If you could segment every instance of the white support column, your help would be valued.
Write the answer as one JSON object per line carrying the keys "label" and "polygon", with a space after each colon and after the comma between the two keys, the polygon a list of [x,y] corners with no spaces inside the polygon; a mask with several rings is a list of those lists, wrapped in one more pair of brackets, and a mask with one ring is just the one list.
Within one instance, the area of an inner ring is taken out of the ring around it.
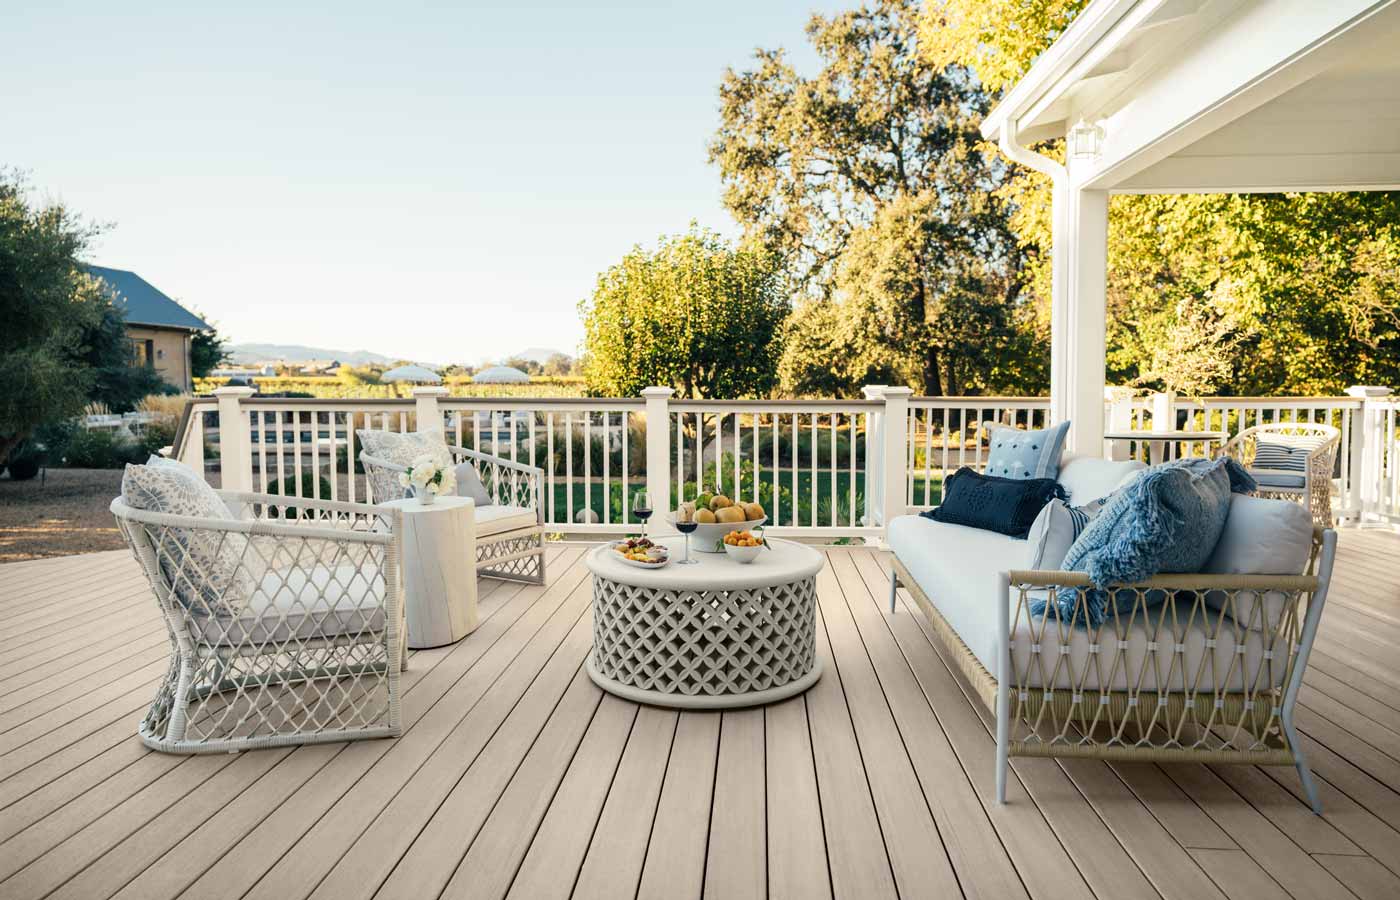
{"label": "white support column", "polygon": [[445,432],[444,423],[438,402],[439,398],[447,396],[450,392],[446,387],[431,385],[429,386],[417,386],[412,389],[412,395],[415,399],[417,430],[421,432],[426,431]]}
{"label": "white support column", "polygon": [[1378,508],[1381,494],[1385,438],[1382,409],[1372,401],[1387,397],[1391,394],[1391,389],[1379,386],[1353,386],[1346,389],[1347,395],[1363,399],[1362,410],[1352,419],[1350,476],[1351,481],[1346,493],[1343,512],[1363,521]]}
{"label": "white support column", "polygon": [[907,514],[907,453],[909,398],[915,393],[909,387],[884,387],[882,394],[884,403],[881,445],[881,473],[880,482],[883,498],[880,510],[879,526],[886,527],[896,517]]}
{"label": "white support column", "polygon": [[667,513],[671,510],[670,463],[670,438],[669,399],[675,391],[671,387],[653,386],[644,389],[641,393],[646,402],[646,486],[651,495],[655,510],[648,529],[649,533],[669,530],[669,517]]}
{"label": "white support column", "polygon": [[1066,449],[1097,457],[1103,454],[1104,395],[1108,195],[1107,191],[1085,191],[1066,185],[1055,189],[1052,316],[1051,417],[1053,421],[1071,420]]}
{"label": "white support column", "polygon": [[241,401],[254,395],[255,391],[252,387],[232,386],[217,388],[213,393],[218,402],[220,445],[220,468],[222,489],[226,490],[247,492],[252,490],[252,469],[249,416],[241,406]]}

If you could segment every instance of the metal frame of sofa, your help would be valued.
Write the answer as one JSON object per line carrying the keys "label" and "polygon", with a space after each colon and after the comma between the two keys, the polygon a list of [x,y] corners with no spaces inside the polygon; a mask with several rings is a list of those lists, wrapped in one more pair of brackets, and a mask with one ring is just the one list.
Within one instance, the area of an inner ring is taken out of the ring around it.
{"label": "metal frame of sofa", "polygon": [[[1315,526],[1310,560],[1305,574],[1296,576],[1197,574],[1160,575],[1137,584],[1111,586],[1110,591],[1134,591],[1131,611],[1110,613],[1103,625],[1087,629],[1093,672],[1104,682],[1126,677],[1127,690],[1101,689],[1088,683],[1091,667],[1068,673],[1067,642],[1055,641],[1054,659],[1043,659],[1039,639],[1033,640],[1026,666],[1013,663],[1013,636],[1022,624],[1039,623],[1039,628],[1082,629],[1089,578],[1081,572],[1015,570],[1002,573],[1000,583],[1008,601],[999,605],[998,675],[988,671],[926,595],[897,556],[891,555],[890,613],[895,613],[898,588],[903,585],[927,618],[944,648],[996,720],[996,801],[1003,804],[1010,756],[1091,758],[1107,760],[1294,765],[1313,810],[1321,814],[1320,800],[1293,722],[1295,704],[1325,601],[1335,556],[1336,531]],[[1244,630],[1258,625],[1262,650],[1255,672],[1235,671],[1225,681],[1239,680],[1242,689],[1220,689],[1202,683],[1204,673],[1181,671],[1183,627],[1232,629],[1240,666],[1244,666]],[[1043,617],[1031,617],[1029,601],[1061,587],[1075,590],[1073,612],[1063,620],[1055,603]],[[1124,670],[1127,628],[1149,628],[1146,656],[1134,670]],[[1145,688],[1145,674],[1181,676],[1182,690]],[[1148,591],[1171,591],[1175,602],[1148,605]],[[1071,689],[1054,689],[1069,674]],[[1226,609],[1212,608],[1207,597]]]}

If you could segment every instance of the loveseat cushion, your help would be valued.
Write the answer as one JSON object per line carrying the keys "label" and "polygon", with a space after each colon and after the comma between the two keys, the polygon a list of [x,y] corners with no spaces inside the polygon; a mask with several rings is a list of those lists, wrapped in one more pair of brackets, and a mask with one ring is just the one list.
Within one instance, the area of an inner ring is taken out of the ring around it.
{"label": "loveseat cushion", "polygon": [[482,507],[477,507],[475,511],[476,535],[481,536],[488,536],[516,529],[537,526],[539,522],[539,517],[536,511],[522,507],[499,504],[492,504]]}

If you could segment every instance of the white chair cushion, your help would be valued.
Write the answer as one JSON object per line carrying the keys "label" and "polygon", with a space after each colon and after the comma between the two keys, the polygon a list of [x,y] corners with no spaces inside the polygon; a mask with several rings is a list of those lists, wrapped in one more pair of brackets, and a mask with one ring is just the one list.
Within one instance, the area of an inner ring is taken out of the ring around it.
{"label": "white chair cushion", "polygon": [[475,512],[476,532],[477,536],[488,536],[512,530],[538,526],[539,519],[535,511],[523,507],[494,504],[476,508]]}
{"label": "white chair cushion", "polygon": [[1057,479],[1068,495],[1068,501],[1071,505],[1080,506],[1106,496],[1135,478],[1147,467],[1139,461],[1113,461],[1095,457],[1064,454]]}
{"label": "white chair cushion", "polygon": [[1249,469],[1249,473],[1260,487],[1272,490],[1294,490],[1301,491],[1305,485],[1305,476],[1293,473],[1270,470]]}
{"label": "white chair cushion", "polygon": [[380,600],[384,592],[383,578],[377,575],[370,579],[362,570],[352,566],[330,567],[317,565],[309,572],[300,568],[269,572],[264,575],[245,610],[236,617],[192,614],[191,631],[193,639],[209,645],[272,644],[347,636],[361,636],[370,641],[385,629],[385,612]]}
{"label": "white chair cushion", "polygon": [[[886,541],[930,601],[977,658],[995,676],[1000,642],[997,603],[1015,604],[1014,598],[1000,594],[999,575],[1002,571],[1027,568],[1033,549],[1029,542],[994,533],[930,520],[919,516],[902,516],[891,521]],[[1216,637],[1213,670],[1208,664],[1198,680],[1197,674],[1208,657],[1206,642],[1209,628],[1199,615],[1187,626],[1187,604],[1182,605],[1177,627],[1184,645],[1184,669],[1193,685],[1208,690],[1219,675],[1222,690],[1239,691],[1246,687],[1240,671],[1253,672],[1263,658],[1265,635],[1255,631],[1245,631],[1246,665],[1243,671],[1235,661],[1234,630],[1225,627]],[[1050,671],[1062,641],[1067,644],[1073,672],[1083,674],[1091,661],[1091,634],[1085,628],[1058,629],[1052,621],[1041,638],[1041,656]],[[1128,635],[1127,668],[1115,673],[1109,689],[1127,690],[1127,672],[1136,673],[1147,651],[1149,629],[1139,622]],[[1014,638],[1019,669],[1023,672],[1031,663],[1032,632],[1042,629],[1041,619],[1030,621],[1022,610]],[[1160,666],[1166,689],[1183,687],[1182,666]],[[1080,683],[1085,690],[1099,689],[1099,670],[1094,666]],[[1055,680],[1055,690],[1072,687],[1070,669],[1062,668]],[[1158,689],[1156,670],[1148,674],[1142,689]],[[1026,681],[1031,686],[1042,686],[1038,671]],[[1106,662],[1117,644],[1099,651]],[[1284,673],[1270,673],[1278,685]],[[1112,638],[1111,625],[1102,636]],[[1164,607],[1155,608],[1152,615],[1160,615]],[[1012,605],[1011,618],[1016,622],[1016,611]]]}

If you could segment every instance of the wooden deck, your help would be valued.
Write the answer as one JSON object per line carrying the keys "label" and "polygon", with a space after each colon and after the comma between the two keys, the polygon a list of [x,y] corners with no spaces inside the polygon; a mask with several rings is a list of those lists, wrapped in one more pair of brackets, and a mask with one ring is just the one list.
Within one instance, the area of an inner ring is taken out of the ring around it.
{"label": "wooden deck", "polygon": [[1397,898],[1400,890],[1400,536],[1348,530],[1298,716],[1328,811],[1319,819],[1307,811],[1293,770],[1017,759],[1007,807],[990,804],[993,770],[989,717],[939,655],[911,604],[886,616],[884,559],[870,550],[831,549],[820,582],[819,646],[827,671],[810,693],[764,709],[687,714],[637,706],[600,693],[580,668],[590,645],[588,581],[579,545],[554,547],[551,584],[544,588],[483,582],[483,625],[457,646],[415,653],[404,683],[405,735],[399,739],[200,757],[165,756],[145,750],[133,733],[166,660],[166,638],[138,569],[125,551],[0,565],[0,898],[494,898],[982,897],[987,898]]}

